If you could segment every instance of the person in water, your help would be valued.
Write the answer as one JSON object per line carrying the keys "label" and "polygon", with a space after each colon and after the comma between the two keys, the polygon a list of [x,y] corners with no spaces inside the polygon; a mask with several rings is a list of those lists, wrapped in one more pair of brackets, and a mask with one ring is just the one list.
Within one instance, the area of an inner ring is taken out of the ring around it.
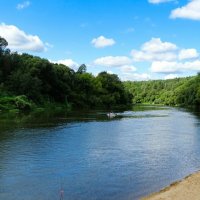
{"label": "person in water", "polygon": [[64,200],[64,190],[62,188],[60,191],[60,200]]}

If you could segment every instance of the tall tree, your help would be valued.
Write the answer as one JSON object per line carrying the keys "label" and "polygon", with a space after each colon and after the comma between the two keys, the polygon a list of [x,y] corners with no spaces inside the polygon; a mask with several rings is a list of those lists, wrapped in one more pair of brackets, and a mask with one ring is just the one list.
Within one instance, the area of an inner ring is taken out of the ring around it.
{"label": "tall tree", "polygon": [[77,73],[80,74],[86,73],[87,69],[86,65],[84,64],[83,64],[78,68]]}
{"label": "tall tree", "polygon": [[5,39],[0,36],[0,54],[2,54],[6,49],[8,45],[8,43]]}

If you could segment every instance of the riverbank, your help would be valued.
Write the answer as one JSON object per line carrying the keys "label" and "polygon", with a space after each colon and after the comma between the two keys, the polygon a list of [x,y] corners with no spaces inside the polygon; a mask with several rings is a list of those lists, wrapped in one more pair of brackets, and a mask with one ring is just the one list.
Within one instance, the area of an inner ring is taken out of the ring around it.
{"label": "riverbank", "polygon": [[198,172],[197,172],[188,176],[181,180],[173,183],[167,187],[158,192],[152,194],[148,196],[141,199],[142,200],[192,200],[199,200],[200,198],[200,171]]}

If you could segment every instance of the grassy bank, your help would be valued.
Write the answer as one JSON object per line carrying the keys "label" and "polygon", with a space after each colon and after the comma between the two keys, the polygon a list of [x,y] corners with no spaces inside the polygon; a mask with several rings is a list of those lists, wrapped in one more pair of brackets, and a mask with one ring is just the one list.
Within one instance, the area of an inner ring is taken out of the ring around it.
{"label": "grassy bank", "polygon": [[36,104],[25,96],[26,95],[22,95],[18,96],[1,96],[0,99],[0,113],[17,113],[36,112],[41,112],[53,110],[55,111],[58,110],[71,110],[71,105],[66,103],[67,104],[61,103],[51,102],[47,102],[47,101],[40,104]]}

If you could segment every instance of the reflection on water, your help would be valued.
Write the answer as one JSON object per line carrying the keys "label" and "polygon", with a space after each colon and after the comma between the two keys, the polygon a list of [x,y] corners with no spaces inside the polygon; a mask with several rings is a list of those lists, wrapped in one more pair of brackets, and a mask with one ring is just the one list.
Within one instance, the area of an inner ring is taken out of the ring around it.
{"label": "reflection on water", "polygon": [[136,199],[149,193],[158,190],[166,185],[195,171],[200,168],[200,120],[198,110],[190,110],[162,107],[152,107],[146,106],[127,111],[115,110],[118,115],[113,120],[106,117],[106,111],[92,111],[64,113],[49,113],[21,116],[16,117],[4,116],[0,116],[0,199],[13,200],[47,200],[59,199],[59,192],[60,188],[64,189],[64,199],[95,199],[99,200],[104,199]]}

